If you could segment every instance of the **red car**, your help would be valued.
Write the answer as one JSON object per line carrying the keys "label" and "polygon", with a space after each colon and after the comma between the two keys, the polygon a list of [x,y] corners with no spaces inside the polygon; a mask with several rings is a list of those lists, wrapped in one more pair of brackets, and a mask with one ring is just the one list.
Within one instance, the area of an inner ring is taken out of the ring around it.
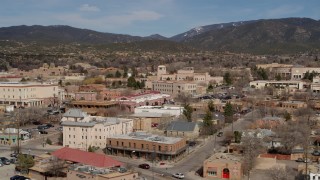
{"label": "red car", "polygon": [[150,169],[150,166],[147,164],[141,164],[140,163],[139,168],[146,169]]}

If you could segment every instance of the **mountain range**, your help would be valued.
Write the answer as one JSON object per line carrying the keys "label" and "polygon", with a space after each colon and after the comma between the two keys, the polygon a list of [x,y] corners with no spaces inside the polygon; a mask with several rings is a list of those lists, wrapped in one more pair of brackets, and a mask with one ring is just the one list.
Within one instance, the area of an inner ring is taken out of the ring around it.
{"label": "mountain range", "polygon": [[[218,51],[244,52],[253,53],[276,53],[299,52],[311,50],[320,50],[320,21],[308,18],[284,18],[282,19],[266,19],[215,24],[197,27],[169,38],[156,34],[145,37],[99,32],[86,29],[81,29],[68,26],[57,25],[53,26],[41,26],[37,25],[31,26],[16,26],[0,28],[0,40],[7,40],[23,42],[52,43],[77,43],[98,45],[102,45],[117,43],[121,43],[121,46],[130,46],[139,44],[139,42],[143,42],[144,46],[150,42],[154,43],[160,41],[163,46],[181,45],[190,47],[201,50]],[[176,43],[163,43],[166,41],[172,41]]]}

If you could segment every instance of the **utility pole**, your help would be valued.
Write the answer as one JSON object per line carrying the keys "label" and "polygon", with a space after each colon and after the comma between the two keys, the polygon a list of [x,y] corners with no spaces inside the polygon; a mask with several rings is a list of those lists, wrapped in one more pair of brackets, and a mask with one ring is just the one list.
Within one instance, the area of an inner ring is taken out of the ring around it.
{"label": "utility pole", "polygon": [[18,107],[18,110],[16,118],[17,122],[17,154],[20,154],[20,131],[19,133],[20,129],[20,109],[22,105],[21,96],[21,91],[20,94],[20,107]]}

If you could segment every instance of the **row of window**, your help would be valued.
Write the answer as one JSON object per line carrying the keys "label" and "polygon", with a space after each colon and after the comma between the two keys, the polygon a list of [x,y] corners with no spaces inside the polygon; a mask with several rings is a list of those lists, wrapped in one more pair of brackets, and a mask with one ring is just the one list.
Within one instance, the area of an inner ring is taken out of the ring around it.
{"label": "row of window", "polygon": [[[145,149],[149,150],[149,148],[149,144],[141,144],[141,146],[139,147],[137,147],[136,143],[131,144],[131,142],[128,143],[128,148],[138,148]],[[161,145],[158,145],[157,149],[156,149],[156,145],[152,145],[152,149],[150,149],[151,150],[155,150],[161,151],[163,150]],[[169,146],[169,150],[167,145],[166,147],[165,145],[164,151],[172,151],[172,146]],[[121,142],[121,146],[124,147],[125,147],[124,144],[124,142]],[[119,141],[116,141],[117,146],[119,146]],[[111,140],[109,140],[109,144],[111,145]]]}
{"label": "row of window", "polygon": [[[23,91],[34,91],[37,89],[35,88],[27,88],[23,89]],[[16,88],[12,88],[11,91],[14,92]],[[6,90],[4,87],[3,89],[4,93]],[[10,90],[8,87],[7,91],[10,92]],[[18,90],[21,91],[21,89]]]}
{"label": "row of window", "polygon": [[[2,96],[5,98],[11,98],[11,97],[9,94],[8,96],[4,95]],[[29,98],[28,94],[27,97],[25,96],[21,97],[20,95],[19,98],[22,98]],[[29,97],[31,98],[36,97],[36,95],[34,94]],[[14,99],[15,97],[13,94],[12,98]]]}

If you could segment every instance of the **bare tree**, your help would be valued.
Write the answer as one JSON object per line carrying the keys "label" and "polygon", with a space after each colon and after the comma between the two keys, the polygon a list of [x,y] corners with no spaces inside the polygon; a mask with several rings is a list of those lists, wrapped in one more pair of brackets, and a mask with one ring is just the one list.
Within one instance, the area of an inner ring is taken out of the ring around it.
{"label": "bare tree", "polygon": [[176,96],[174,100],[177,102],[183,104],[181,105],[186,105],[190,103],[192,99],[190,94],[188,94],[181,92],[183,93],[180,93]]}
{"label": "bare tree", "polygon": [[253,168],[255,164],[255,160],[258,156],[258,155],[266,150],[266,149],[263,145],[261,139],[254,137],[245,137],[243,138],[242,139],[242,144],[244,160],[244,173],[250,176],[250,172]]}
{"label": "bare tree", "polygon": [[299,120],[295,122],[288,121],[290,122],[281,125],[274,129],[277,135],[281,140],[282,147],[279,152],[286,154],[290,154],[292,149],[296,146],[299,145],[304,145],[306,142],[306,138],[309,137],[310,133],[310,128],[305,121]]}
{"label": "bare tree", "polygon": [[289,180],[296,179],[294,178],[298,175],[297,171],[295,171],[291,168],[287,167],[275,166],[271,168],[267,171],[267,174],[271,180]]}
{"label": "bare tree", "polygon": [[63,170],[65,167],[65,161],[57,158],[57,157],[52,156],[49,160],[48,165],[47,163],[46,173],[48,176],[59,177],[63,176],[64,172],[63,174]]}

